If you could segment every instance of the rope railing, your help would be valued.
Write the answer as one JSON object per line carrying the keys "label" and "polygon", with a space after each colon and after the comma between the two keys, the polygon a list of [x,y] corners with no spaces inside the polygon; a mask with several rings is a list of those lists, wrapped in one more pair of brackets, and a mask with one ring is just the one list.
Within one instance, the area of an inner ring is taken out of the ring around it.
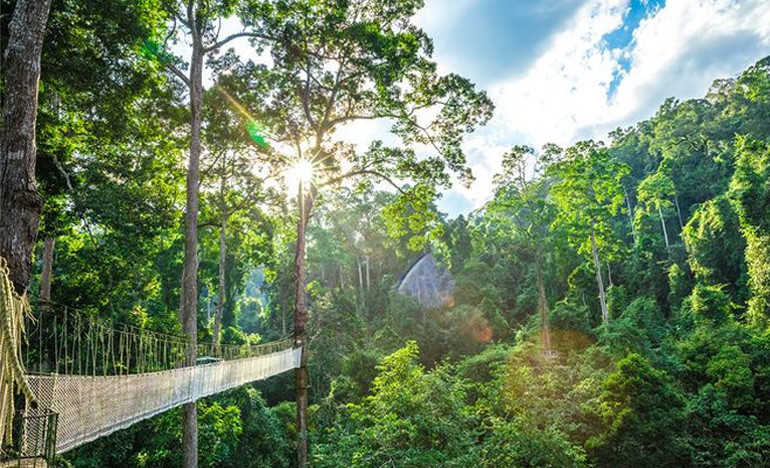
{"label": "rope railing", "polygon": [[[20,456],[40,457],[40,448],[45,447],[45,458],[52,451],[62,453],[175,407],[252,382],[268,378],[298,367],[303,353],[290,338],[257,345],[246,343],[241,345],[223,344],[213,348],[211,343],[198,343],[198,353],[205,357],[195,365],[186,365],[185,355],[192,342],[185,336],[153,331],[97,317],[93,314],[50,302],[38,304],[33,314],[24,314],[18,301],[11,303],[6,283],[5,303],[0,305],[0,317],[9,324],[4,331],[2,347],[16,360],[4,359],[0,362],[0,373],[7,383],[3,390],[10,394],[15,373],[23,380],[17,382],[36,404],[28,406],[24,413]],[[0,400],[0,426],[14,409]],[[219,349],[216,356],[210,356],[212,349]]]}
{"label": "rope railing", "polygon": [[0,455],[3,455],[3,447],[12,443],[12,431],[15,408],[14,394],[16,390],[24,394],[28,402],[36,400],[30,389],[24,371],[21,355],[22,340],[25,332],[24,325],[29,311],[29,307],[25,300],[16,293],[9,278],[9,272],[5,258],[0,257]]}
{"label": "rope railing", "polygon": [[[130,324],[116,323],[109,319],[99,318],[90,313],[53,303],[39,303],[35,309],[34,315],[26,318],[27,335],[23,347],[24,364],[29,373],[42,374],[89,375],[93,376],[124,375],[159,371],[184,367],[186,352],[191,345],[188,337],[144,329]],[[221,344],[215,348],[211,343],[201,342],[197,343],[197,355],[207,361],[242,359],[271,353],[281,349],[287,339],[282,339],[276,342],[261,344]],[[216,355],[212,355],[212,349],[217,349]]]}
{"label": "rope railing", "polygon": [[[89,442],[184,404],[256,381],[265,379],[295,368],[300,364],[301,348],[293,348],[291,340],[281,342],[284,349],[257,356],[147,373],[109,376],[61,375],[54,374],[29,376],[30,385],[43,407],[58,415],[56,453],[62,453]],[[26,422],[25,433],[32,434],[43,433],[35,424],[41,423],[36,419],[30,419]]]}

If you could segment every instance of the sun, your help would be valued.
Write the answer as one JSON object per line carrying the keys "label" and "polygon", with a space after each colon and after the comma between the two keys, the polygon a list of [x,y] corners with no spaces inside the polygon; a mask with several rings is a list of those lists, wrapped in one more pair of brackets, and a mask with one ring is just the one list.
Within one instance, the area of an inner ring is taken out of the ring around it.
{"label": "sun", "polygon": [[312,162],[302,159],[294,164],[286,173],[286,177],[287,183],[292,184],[301,183],[306,185],[313,181],[314,169]]}

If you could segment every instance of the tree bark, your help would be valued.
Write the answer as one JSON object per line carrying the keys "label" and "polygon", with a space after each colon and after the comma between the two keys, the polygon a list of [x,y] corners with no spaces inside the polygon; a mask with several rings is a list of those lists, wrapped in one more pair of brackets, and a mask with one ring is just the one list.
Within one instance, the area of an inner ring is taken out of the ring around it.
{"label": "tree bark", "polygon": [[36,151],[35,133],[42,46],[51,0],[17,0],[9,28],[8,45],[4,52],[5,79],[2,134],[0,134],[0,256],[6,259],[10,272],[10,279],[17,293],[24,295],[29,285],[32,265],[32,255],[37,235],[43,200],[37,192],[37,183],[35,177]]}
{"label": "tree bark", "polygon": [[43,265],[40,284],[39,299],[42,306],[45,307],[50,303],[51,295],[51,287],[53,264],[54,259],[55,237],[49,237],[44,240]]}
{"label": "tree bark", "polygon": [[306,231],[308,220],[313,204],[313,196],[309,193],[305,193],[302,182],[299,183],[298,196],[299,217],[297,227],[297,241],[294,270],[295,288],[295,346],[301,347],[301,356],[300,365],[295,372],[297,407],[297,468],[306,468],[308,459],[307,430],[308,386],[307,348],[306,338],[307,304],[305,281],[306,276],[305,267]]}
{"label": "tree bark", "polygon": [[606,302],[605,293],[601,270],[601,265],[596,244],[594,229],[592,227],[590,240],[591,240],[592,253],[596,274],[596,279],[599,292],[599,296],[601,309],[602,319],[603,324],[608,323],[608,311]]}
{"label": "tree bark", "polygon": [[225,276],[226,270],[226,234],[228,215],[225,196],[226,192],[226,155],[222,156],[222,175],[220,189],[221,219],[219,253],[218,286],[218,299],[213,328],[212,347],[212,352],[213,356],[219,356],[220,344],[221,325],[226,293],[226,280]]}
{"label": "tree bark", "polygon": [[[200,155],[202,150],[201,138],[203,89],[202,84],[203,52],[202,36],[192,31],[193,43],[190,70],[191,141],[187,175],[187,208],[185,218],[185,245],[181,305],[181,319],[184,332],[190,337],[190,346],[186,355],[187,365],[196,365],[197,349],[197,302],[198,298],[197,283],[198,260],[197,250],[199,170]],[[197,413],[196,402],[183,405],[183,467],[188,468],[198,468],[198,453]],[[189,21],[194,24],[194,15]]]}
{"label": "tree bark", "polygon": [[670,245],[665,222],[660,206],[658,206],[658,211],[660,219],[663,232],[666,249],[669,249]]}

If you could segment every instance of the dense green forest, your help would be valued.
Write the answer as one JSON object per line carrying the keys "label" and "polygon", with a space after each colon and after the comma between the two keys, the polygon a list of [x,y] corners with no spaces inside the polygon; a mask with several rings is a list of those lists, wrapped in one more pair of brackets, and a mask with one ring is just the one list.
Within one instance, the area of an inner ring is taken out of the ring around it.
{"label": "dense green forest", "polygon": [[[437,72],[430,38],[410,21],[422,1],[191,2],[196,12],[171,2],[126,0],[52,1],[43,44],[36,128],[36,176],[42,203],[28,291],[30,301],[171,334],[190,333],[178,319],[188,296],[185,245],[189,238],[191,128],[199,118],[200,177],[197,181],[194,298],[197,340],[219,344],[267,343],[296,333],[296,317],[306,321],[309,467],[770,467],[770,56],[735,77],[717,79],[702,99],[663,101],[654,116],[599,140],[532,148],[513,141],[494,180],[494,196],[481,209],[450,219],[435,204],[452,179],[470,180],[462,145],[464,137],[490,119],[494,105],[465,77]],[[294,374],[289,373],[197,402],[198,464],[205,467],[296,467],[297,415]],[[61,467],[182,467],[185,409],[177,408],[62,455]],[[395,289],[411,265],[428,251],[454,278],[453,295],[443,307],[427,308]],[[378,140],[361,150],[334,131],[347,121],[386,119],[402,144],[391,147]],[[235,15],[239,17],[254,49],[272,58],[265,64],[239,58],[218,35],[217,21]],[[172,27],[201,36],[190,57],[175,56]],[[211,74],[195,107],[195,67],[205,62]],[[4,44],[12,34],[8,15],[0,17]],[[313,164],[313,174],[297,174],[303,160]],[[24,2],[0,1],[5,12]]]}

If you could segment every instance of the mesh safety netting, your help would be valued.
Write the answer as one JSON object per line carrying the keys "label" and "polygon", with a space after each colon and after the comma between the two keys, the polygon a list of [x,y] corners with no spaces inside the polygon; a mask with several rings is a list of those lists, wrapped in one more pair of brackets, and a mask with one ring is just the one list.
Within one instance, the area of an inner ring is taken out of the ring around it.
{"label": "mesh safety netting", "polygon": [[[293,348],[291,341],[286,341],[285,349],[265,355],[162,371],[127,375],[107,376],[60,375],[54,374],[28,376],[29,384],[39,403],[39,407],[59,414],[56,441],[56,453],[62,453],[178,406],[255,381],[261,380],[298,367],[300,362],[301,348]],[[38,418],[29,418],[25,420],[23,451],[29,453],[35,450],[25,445],[34,441],[43,429],[37,426],[45,420]],[[42,410],[28,409],[33,413]]]}

